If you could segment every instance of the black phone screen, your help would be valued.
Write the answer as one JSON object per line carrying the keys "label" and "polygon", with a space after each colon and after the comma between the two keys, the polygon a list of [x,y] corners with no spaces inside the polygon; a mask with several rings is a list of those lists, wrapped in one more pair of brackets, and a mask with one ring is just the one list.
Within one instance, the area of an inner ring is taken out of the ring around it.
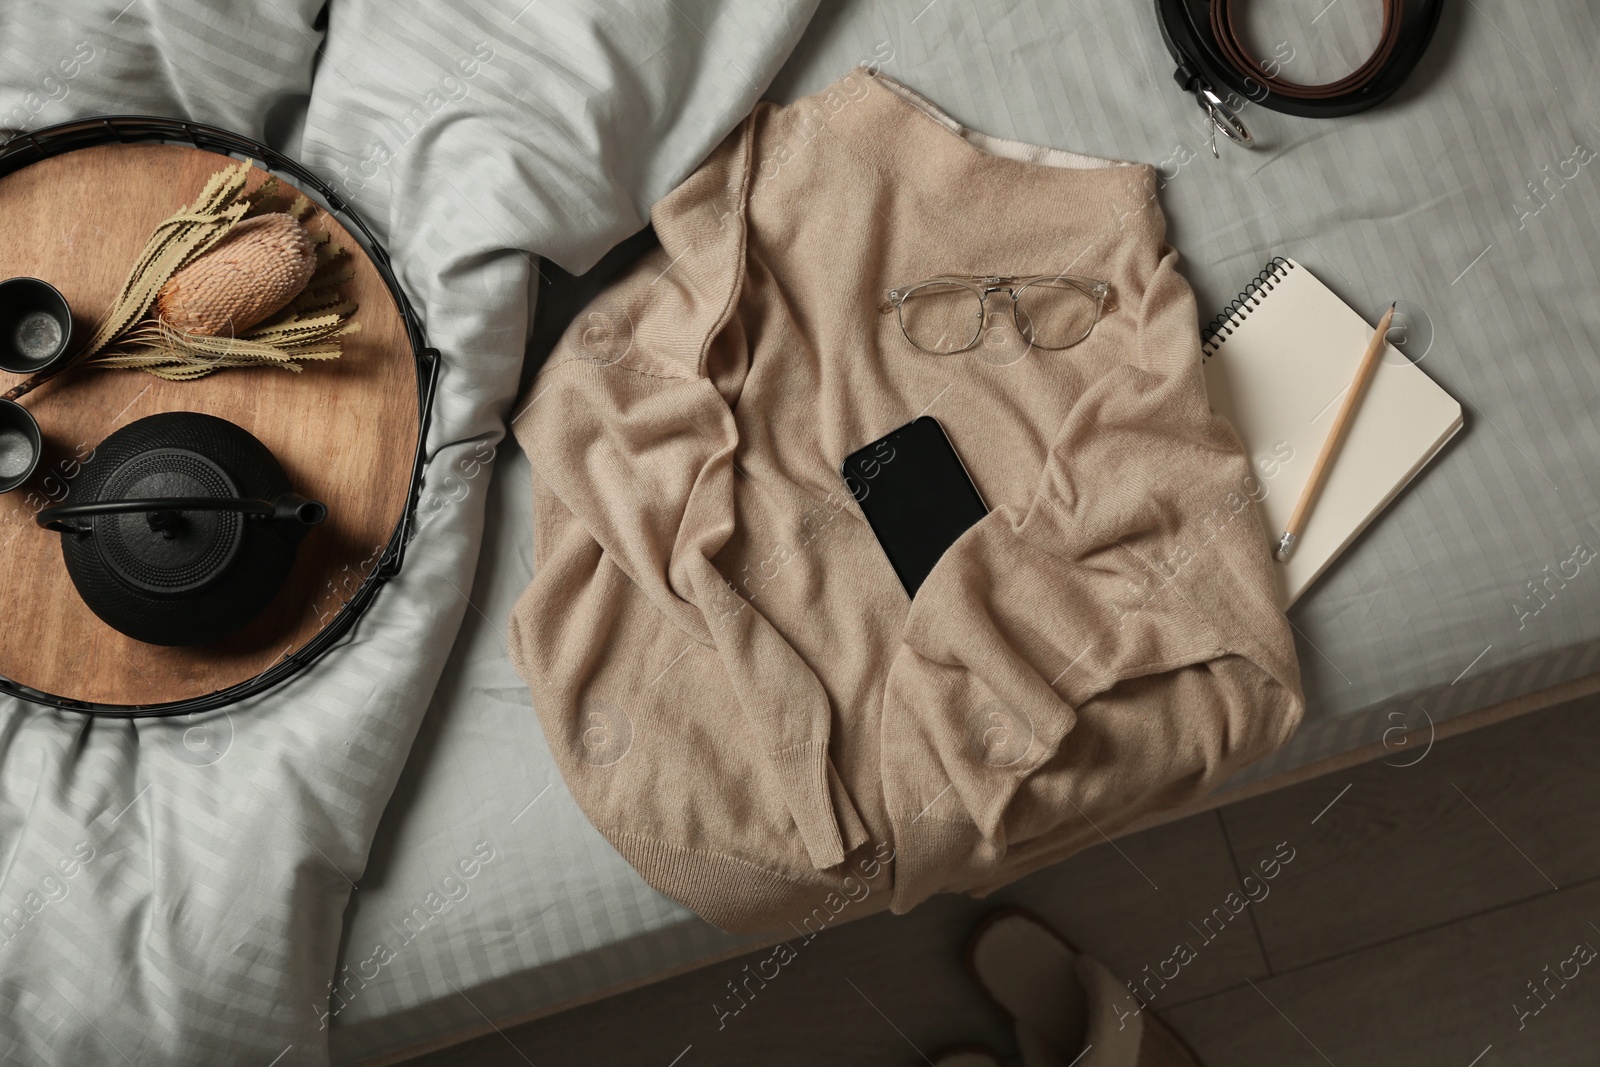
{"label": "black phone screen", "polygon": [[938,420],[924,415],[846,457],[840,471],[908,595],[913,596],[948,547],[988,511]]}

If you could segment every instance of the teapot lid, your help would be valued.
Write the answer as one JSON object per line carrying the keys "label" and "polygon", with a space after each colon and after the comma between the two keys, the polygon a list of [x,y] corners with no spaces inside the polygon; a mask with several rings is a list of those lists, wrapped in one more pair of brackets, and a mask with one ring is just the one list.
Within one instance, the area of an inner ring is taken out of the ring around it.
{"label": "teapot lid", "polygon": [[[232,510],[184,513],[108,514],[91,518],[91,541],[106,567],[118,579],[138,589],[155,594],[184,594],[202,589],[223,574],[237,556],[243,537],[244,516]],[[160,448],[130,456],[106,478],[99,497],[110,500],[198,497],[229,498],[241,495],[235,482],[217,462],[184,448]]]}

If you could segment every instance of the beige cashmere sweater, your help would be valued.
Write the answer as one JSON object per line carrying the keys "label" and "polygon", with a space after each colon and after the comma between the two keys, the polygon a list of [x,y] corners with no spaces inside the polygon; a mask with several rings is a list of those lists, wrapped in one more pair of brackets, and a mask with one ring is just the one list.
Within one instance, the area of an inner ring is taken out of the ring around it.
{"label": "beige cashmere sweater", "polygon": [[[1092,843],[1138,815],[1192,798],[1288,738],[1304,707],[1290,628],[1275,606],[1267,537],[1251,502],[1261,492],[1234,434],[1207,406],[1193,299],[1165,242],[1152,168],[994,139],[964,129],[912,91],[860,69],[821,93],[782,108],[762,104],[652,216],[661,244],[579,316],[532,387],[515,430],[534,468],[535,576],[512,615],[509,643],[571,792],[598,828],[652,885],[725,929],[807,928],[847,896],[904,911],[937,891],[986,891]],[[947,551],[911,601],[838,474],[842,457],[925,412],[939,419],[992,511]],[[938,357],[914,349],[880,306],[886,290],[942,274],[1017,275],[1061,272],[1109,281],[1116,306],[1077,347],[1029,351],[1013,329],[1005,295],[991,297],[992,329],[973,351]]]}

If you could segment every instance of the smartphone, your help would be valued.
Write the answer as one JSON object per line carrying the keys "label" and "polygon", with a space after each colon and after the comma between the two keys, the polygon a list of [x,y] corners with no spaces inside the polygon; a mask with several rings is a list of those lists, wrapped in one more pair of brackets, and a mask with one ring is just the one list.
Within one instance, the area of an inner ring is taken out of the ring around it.
{"label": "smartphone", "polygon": [[967,529],[983,518],[988,510],[940,423],[931,416],[922,416],[846,457],[840,469],[846,485],[855,498],[908,596],[913,596],[943,554]]}

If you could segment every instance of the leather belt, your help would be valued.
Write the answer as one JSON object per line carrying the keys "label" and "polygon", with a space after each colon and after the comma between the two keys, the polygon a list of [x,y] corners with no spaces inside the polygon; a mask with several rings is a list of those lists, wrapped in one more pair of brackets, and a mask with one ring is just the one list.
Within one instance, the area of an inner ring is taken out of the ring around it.
{"label": "leather belt", "polygon": [[1399,39],[1404,0],[1384,0],[1383,23],[1379,45],[1372,55],[1351,74],[1337,81],[1319,85],[1301,85],[1268,73],[1265,65],[1255,59],[1243,42],[1233,22],[1234,3],[1230,0],[1210,0],[1210,25],[1213,37],[1237,70],[1247,72],[1269,90],[1295,99],[1320,100],[1338,97],[1361,89],[1372,83],[1382,72]]}
{"label": "leather belt", "polygon": [[1370,57],[1349,75],[1327,84],[1308,85],[1290,81],[1257,60],[1243,41],[1234,19],[1236,0],[1154,0],[1164,39],[1178,66],[1175,75],[1178,85],[1195,95],[1213,127],[1213,155],[1217,131],[1239,144],[1249,145],[1253,139],[1236,113],[1248,102],[1285,113],[1306,117],[1333,117],[1354,114],[1382,103],[1404,83],[1428,46],[1443,8],[1443,0],[1385,0],[1378,46]]}

